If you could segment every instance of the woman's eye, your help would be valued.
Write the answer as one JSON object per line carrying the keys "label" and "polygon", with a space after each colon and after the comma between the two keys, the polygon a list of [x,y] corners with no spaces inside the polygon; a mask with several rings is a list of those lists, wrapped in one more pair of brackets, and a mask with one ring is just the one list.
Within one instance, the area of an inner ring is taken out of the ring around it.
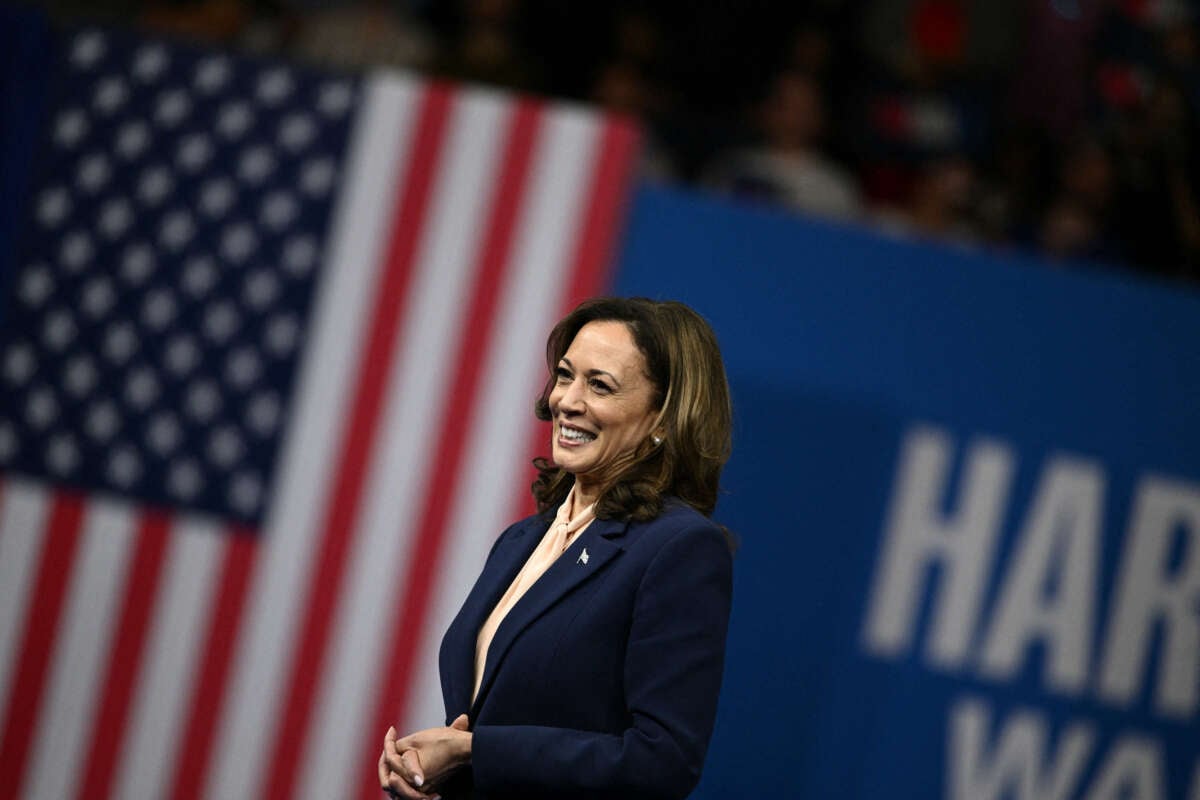
{"label": "woman's eye", "polygon": [[560,382],[569,382],[572,377],[569,371],[564,368],[560,367],[556,369],[556,379]]}
{"label": "woman's eye", "polygon": [[593,379],[591,382],[592,387],[598,392],[603,393],[607,393],[611,391],[610,387],[602,381]]}

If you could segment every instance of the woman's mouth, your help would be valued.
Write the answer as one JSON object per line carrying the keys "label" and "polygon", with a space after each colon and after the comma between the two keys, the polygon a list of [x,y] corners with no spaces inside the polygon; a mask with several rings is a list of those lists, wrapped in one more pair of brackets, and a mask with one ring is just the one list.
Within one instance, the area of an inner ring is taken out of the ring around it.
{"label": "woman's mouth", "polygon": [[581,429],[560,424],[559,429],[559,441],[568,445],[578,445],[588,443],[596,438],[595,434]]}

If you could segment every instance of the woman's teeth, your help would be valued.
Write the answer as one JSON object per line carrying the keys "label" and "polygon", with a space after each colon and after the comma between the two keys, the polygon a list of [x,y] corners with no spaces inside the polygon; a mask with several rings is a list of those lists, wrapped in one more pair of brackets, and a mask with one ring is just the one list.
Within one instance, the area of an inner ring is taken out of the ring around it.
{"label": "woman's teeth", "polygon": [[593,434],[580,430],[563,427],[560,430],[562,437],[571,441],[584,442],[593,440],[597,437]]}

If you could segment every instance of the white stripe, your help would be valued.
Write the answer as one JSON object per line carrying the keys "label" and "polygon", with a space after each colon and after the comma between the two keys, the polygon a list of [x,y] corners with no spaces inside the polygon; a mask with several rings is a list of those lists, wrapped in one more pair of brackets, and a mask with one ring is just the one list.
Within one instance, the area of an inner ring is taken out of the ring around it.
{"label": "white stripe", "polygon": [[88,737],[107,659],[136,531],[137,517],[127,504],[93,499],[87,506],[81,534],[80,550],[70,580],[64,614],[49,664],[50,678],[33,741],[32,767],[26,783],[27,796],[35,798],[59,798],[75,791],[90,745]]}
{"label": "white stripe", "polygon": [[131,705],[128,730],[122,751],[118,753],[113,797],[129,800],[166,796],[189,709],[189,701],[201,661],[208,620],[216,606],[220,563],[230,542],[217,523],[186,516],[174,522],[169,532],[159,591],[146,639],[144,661]]}
{"label": "white stripe", "polygon": [[0,703],[6,702],[9,695],[9,685],[21,655],[19,649],[24,629],[39,557],[43,546],[49,503],[48,492],[39,485],[6,477],[0,496]]}
{"label": "white stripe", "polygon": [[330,246],[310,330],[312,335],[294,395],[297,403],[284,443],[273,501],[266,518],[259,576],[252,587],[246,623],[241,631],[231,683],[217,731],[215,761],[207,781],[208,798],[234,798],[254,796],[286,682],[315,550],[319,545],[329,486],[337,463],[343,429],[352,422],[346,410],[373,297],[374,279],[386,248],[397,190],[406,178],[407,158],[420,88],[413,81],[369,79],[347,160],[339,204],[330,233]]}
{"label": "white stripe", "polygon": [[556,109],[545,122],[545,134],[535,155],[527,208],[519,221],[513,254],[515,273],[504,288],[495,334],[491,336],[482,394],[468,423],[473,434],[471,450],[453,496],[454,510],[450,517],[443,565],[431,589],[434,601],[418,646],[420,668],[410,694],[411,699],[401,733],[443,723],[444,714],[437,663],[441,637],[479,574],[483,559],[499,532],[505,527],[528,470],[522,461],[533,423],[532,403],[546,376],[543,361],[545,337],[556,320],[563,298],[591,188],[589,178],[598,155],[599,125],[596,116],[573,110]]}
{"label": "white stripe", "polygon": [[391,615],[386,612],[407,572],[423,497],[428,490],[430,464],[434,462],[448,394],[455,374],[464,366],[457,362],[458,348],[477,276],[473,272],[478,263],[502,154],[500,132],[511,115],[512,105],[498,93],[463,92],[452,107],[442,163],[433,190],[427,225],[420,240],[412,291],[397,338],[396,367],[392,372],[384,413],[367,479],[361,524],[356,536],[328,655],[326,679],[311,721],[309,748],[300,758],[299,796],[316,800],[347,795],[361,777],[351,771],[363,765],[362,732],[377,710],[372,700],[384,644],[391,640]]}

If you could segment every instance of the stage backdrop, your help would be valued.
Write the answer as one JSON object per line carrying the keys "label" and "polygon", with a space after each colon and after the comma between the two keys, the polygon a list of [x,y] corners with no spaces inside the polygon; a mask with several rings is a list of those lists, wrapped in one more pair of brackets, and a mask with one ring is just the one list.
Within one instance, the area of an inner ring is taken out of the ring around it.
{"label": "stage backdrop", "polygon": [[1200,798],[1197,709],[1200,698],[1200,297],[1192,290],[1151,284],[1112,271],[1063,268],[1022,258],[912,243],[656,189],[638,192],[615,286],[619,293],[683,299],[709,316],[721,339],[735,396],[735,446],[717,516],[740,535],[727,668],[718,724],[698,797],[877,798]]}

